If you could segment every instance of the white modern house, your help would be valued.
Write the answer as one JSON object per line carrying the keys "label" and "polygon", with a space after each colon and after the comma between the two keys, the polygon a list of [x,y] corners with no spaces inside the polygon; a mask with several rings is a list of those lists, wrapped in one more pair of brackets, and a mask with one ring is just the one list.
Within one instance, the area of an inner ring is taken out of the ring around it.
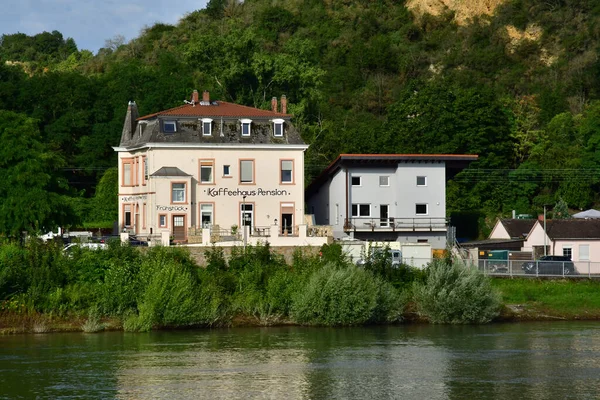
{"label": "white modern house", "polygon": [[186,243],[191,235],[200,235],[206,243],[208,229],[210,241],[225,235],[238,236],[243,231],[251,238],[257,236],[274,239],[279,237],[294,238],[307,234],[304,222],[304,152],[308,147],[302,140],[287,111],[287,100],[283,95],[280,102],[273,97],[270,111],[210,99],[209,92],[204,92],[201,100],[195,90],[190,99],[181,106],[139,117],[135,102],[129,104],[119,146],[113,148],[118,153],[119,181],[119,225],[122,232],[143,237],[168,233],[175,242]]}
{"label": "white modern house", "polygon": [[317,225],[331,225],[335,239],[350,238],[373,241],[429,243],[433,249],[441,250],[445,248],[448,228],[446,210],[446,183],[448,179],[477,159],[478,155],[421,154],[342,154],[323,171],[308,187],[306,193],[307,213],[314,214]]}

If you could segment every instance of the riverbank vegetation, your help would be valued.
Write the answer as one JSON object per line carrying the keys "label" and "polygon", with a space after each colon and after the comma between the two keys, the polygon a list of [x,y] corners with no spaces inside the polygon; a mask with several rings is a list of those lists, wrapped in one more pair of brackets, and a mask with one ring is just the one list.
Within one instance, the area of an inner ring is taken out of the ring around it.
{"label": "riverbank vegetation", "polygon": [[506,279],[492,279],[492,286],[501,293],[503,303],[509,306],[505,311],[505,317],[511,319],[600,319],[600,281],[583,278],[561,280],[520,278]]}
{"label": "riverbank vegetation", "polygon": [[[32,241],[23,246],[8,243],[0,247],[0,331],[38,331],[73,329],[91,332],[106,329],[123,329],[129,331],[146,331],[159,328],[207,327],[247,324],[258,325],[293,324],[328,326],[342,326],[401,322],[416,301],[419,317],[433,322],[454,323],[486,322],[488,313],[479,317],[471,301],[454,302],[452,319],[438,319],[430,304],[448,303],[446,299],[437,295],[435,299],[425,293],[435,293],[442,282],[438,274],[402,266],[394,269],[385,259],[373,259],[360,268],[349,262],[337,245],[324,246],[319,256],[296,251],[290,264],[267,245],[233,249],[232,254],[226,258],[221,248],[215,247],[206,252],[206,265],[199,267],[184,248],[152,248],[141,250],[114,242],[109,244],[108,249],[95,251],[79,248],[66,256],[59,244]],[[458,274],[453,282],[447,279],[443,282],[460,300],[465,292],[485,296],[490,286],[480,286],[488,280],[479,274],[475,280],[465,279],[458,271],[467,269],[457,265],[450,267],[445,260],[437,260],[431,271],[446,268]]]}
{"label": "riverbank vegetation", "polygon": [[337,245],[324,246],[319,256],[297,251],[289,264],[267,245],[235,249],[226,257],[221,247],[210,248],[205,254],[206,264],[198,267],[185,248],[151,248],[142,250],[112,242],[106,250],[95,251],[79,248],[67,255],[59,244],[32,241],[22,246],[14,244],[0,244],[0,332],[42,332],[71,330],[91,332],[113,329],[132,331],[147,331],[152,329],[251,325],[260,326],[291,324],[334,326],[398,323],[406,320],[436,323],[483,323],[496,320],[579,319],[600,319],[600,283],[588,280],[490,279],[452,259],[436,259],[424,270],[403,266],[392,268],[384,257],[374,258],[359,268],[347,260]]}

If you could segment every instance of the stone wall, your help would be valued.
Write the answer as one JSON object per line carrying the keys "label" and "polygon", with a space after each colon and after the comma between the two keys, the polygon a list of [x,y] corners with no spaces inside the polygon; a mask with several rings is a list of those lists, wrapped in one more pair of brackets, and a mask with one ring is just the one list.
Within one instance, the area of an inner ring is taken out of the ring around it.
{"label": "stone wall", "polygon": [[[272,246],[271,249],[272,253],[282,254],[289,265],[292,261],[292,257],[295,251],[299,250],[308,255],[315,255],[319,253],[321,246]],[[210,250],[210,247],[187,247],[193,259],[201,266],[205,266],[205,251]],[[220,247],[223,251],[226,258],[230,257],[232,247]]]}

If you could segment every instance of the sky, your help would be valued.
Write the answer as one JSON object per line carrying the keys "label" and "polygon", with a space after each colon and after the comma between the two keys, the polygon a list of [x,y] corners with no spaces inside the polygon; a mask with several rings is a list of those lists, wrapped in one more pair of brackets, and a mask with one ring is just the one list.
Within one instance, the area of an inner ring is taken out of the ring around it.
{"label": "sky", "polygon": [[75,41],[79,50],[86,49],[96,54],[99,48],[104,47],[105,41],[119,35],[124,36],[126,42],[139,36],[142,29],[146,26],[151,26],[158,22],[170,24],[175,24],[187,13],[206,7],[207,0],[0,0],[2,11],[0,11],[0,34],[13,34],[18,32],[33,35],[46,31],[50,32],[56,30],[62,33],[64,38],[72,37]]}

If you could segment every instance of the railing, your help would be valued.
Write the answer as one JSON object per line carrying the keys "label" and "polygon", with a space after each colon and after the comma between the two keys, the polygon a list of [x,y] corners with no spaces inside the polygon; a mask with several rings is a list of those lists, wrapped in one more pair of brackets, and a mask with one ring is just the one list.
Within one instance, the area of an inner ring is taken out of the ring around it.
{"label": "railing", "polygon": [[307,227],[307,235],[311,237],[333,237],[333,233],[332,228],[330,225],[312,225]]}
{"label": "railing", "polygon": [[593,277],[600,278],[600,262],[583,261],[573,262],[547,261],[499,260],[494,260],[484,259],[477,262],[478,268],[485,274],[495,276],[543,277],[563,277],[567,278],[574,277]]}
{"label": "railing", "polygon": [[298,236],[299,232],[299,228],[298,225],[292,225],[288,226],[278,226],[279,232],[279,236]]}
{"label": "railing", "polygon": [[270,226],[255,226],[250,232],[250,236],[257,237],[269,237],[271,228]]}
{"label": "railing", "polygon": [[442,231],[447,229],[447,219],[440,217],[434,218],[426,217],[404,218],[397,218],[393,217],[385,218],[361,217],[353,217],[345,220],[344,227],[345,231],[424,231]]}
{"label": "railing", "polygon": [[242,229],[238,228],[230,229],[222,228],[217,225],[212,225],[210,229],[211,242],[232,241],[241,240],[243,232]]}

